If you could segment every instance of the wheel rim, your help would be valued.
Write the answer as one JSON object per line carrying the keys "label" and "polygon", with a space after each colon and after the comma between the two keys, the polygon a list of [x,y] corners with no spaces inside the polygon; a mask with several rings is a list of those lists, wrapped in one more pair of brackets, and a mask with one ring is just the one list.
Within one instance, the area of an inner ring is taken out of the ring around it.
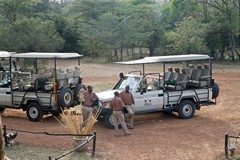
{"label": "wheel rim", "polygon": [[182,109],[184,115],[186,116],[190,116],[192,113],[192,109],[191,105],[187,104],[183,107],[183,111]]}
{"label": "wheel rim", "polygon": [[64,102],[65,104],[69,104],[71,100],[71,94],[69,92],[66,92],[65,96],[64,94]]}
{"label": "wheel rim", "polygon": [[114,125],[113,118],[112,114],[109,118],[110,123],[113,125]]}
{"label": "wheel rim", "polygon": [[[114,126],[113,118],[112,114],[109,118],[109,122]],[[118,126],[120,124],[118,120]]]}
{"label": "wheel rim", "polygon": [[30,107],[29,112],[30,117],[35,118],[37,118],[39,113],[37,109],[38,108],[32,107]]}

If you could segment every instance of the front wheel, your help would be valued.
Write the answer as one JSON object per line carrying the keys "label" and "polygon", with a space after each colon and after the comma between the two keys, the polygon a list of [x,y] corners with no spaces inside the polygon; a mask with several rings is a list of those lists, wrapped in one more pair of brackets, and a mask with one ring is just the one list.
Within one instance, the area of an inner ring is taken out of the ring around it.
{"label": "front wheel", "polygon": [[41,121],[43,116],[43,112],[39,104],[35,102],[31,102],[33,103],[30,103],[27,107],[26,113],[29,120],[32,121],[36,122]]}
{"label": "front wheel", "polygon": [[114,128],[114,124],[112,116],[112,112],[108,112],[105,116],[104,121],[107,127],[108,128],[114,129],[112,128]]}
{"label": "front wheel", "polygon": [[179,105],[178,109],[177,110],[179,117],[183,119],[189,119],[193,117],[195,113],[195,109],[196,109],[195,105],[192,101],[188,100],[183,100]]}

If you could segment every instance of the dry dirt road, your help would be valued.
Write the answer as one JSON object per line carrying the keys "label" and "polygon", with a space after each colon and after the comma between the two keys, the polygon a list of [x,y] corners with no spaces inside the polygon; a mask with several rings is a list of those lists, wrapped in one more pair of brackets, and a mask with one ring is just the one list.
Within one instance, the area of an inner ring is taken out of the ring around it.
{"label": "dry dirt road", "polygon": [[[202,160],[224,160],[224,138],[225,132],[235,136],[239,131],[240,125],[240,72],[237,70],[232,71],[223,66],[215,66],[216,70],[214,76],[220,87],[220,94],[217,100],[217,105],[213,106],[203,107],[200,111],[196,111],[195,115],[192,119],[186,120],[178,119],[177,114],[165,115],[161,113],[148,114],[136,116],[136,123],[132,136],[126,136],[114,137],[114,130],[106,128],[103,124],[98,122],[93,129],[97,132],[97,154],[98,159],[109,160],[163,160],[167,159],[172,160],[191,160],[195,159]],[[52,133],[63,133],[67,131],[52,117],[45,117],[42,122],[34,123],[26,119],[25,113],[18,111],[10,110],[6,110],[3,117],[3,123],[9,128],[34,131],[46,131]],[[85,83],[94,85],[109,82],[113,83],[118,79],[118,75],[120,71],[126,72],[131,70],[135,70],[138,66],[129,66],[107,65],[83,63],[82,66],[83,70],[82,74],[84,78]],[[19,133],[15,141],[30,146],[37,146],[51,148],[72,149],[71,137],[54,137],[42,135],[37,135],[25,133]],[[153,67],[148,69],[157,70],[157,67]],[[240,153],[239,148],[236,152]],[[91,151],[91,145],[88,150]]]}

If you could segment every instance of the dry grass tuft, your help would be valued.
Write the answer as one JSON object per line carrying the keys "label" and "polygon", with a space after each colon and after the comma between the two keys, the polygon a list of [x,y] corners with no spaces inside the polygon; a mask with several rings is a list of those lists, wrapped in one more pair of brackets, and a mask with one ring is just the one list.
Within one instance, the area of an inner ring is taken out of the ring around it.
{"label": "dry grass tuft", "polygon": [[[82,106],[80,105],[78,105],[73,108],[67,109],[63,111],[62,112],[60,115],[61,119],[58,119],[56,116],[55,119],[61,124],[68,129],[71,134],[88,134],[91,132],[94,125],[97,121],[97,119],[102,110],[100,107],[96,109],[93,109],[92,115],[85,127],[83,127],[83,123]],[[76,136],[76,138],[85,138],[85,136]]]}

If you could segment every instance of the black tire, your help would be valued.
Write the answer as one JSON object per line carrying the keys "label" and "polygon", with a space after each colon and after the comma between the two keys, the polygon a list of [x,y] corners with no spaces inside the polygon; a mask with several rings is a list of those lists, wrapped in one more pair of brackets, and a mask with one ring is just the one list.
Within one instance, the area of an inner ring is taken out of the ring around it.
{"label": "black tire", "polygon": [[58,93],[57,101],[58,105],[62,107],[63,108],[70,108],[70,107],[73,103],[73,94],[71,90],[71,89],[64,87],[60,90],[60,93]]}
{"label": "black tire", "polygon": [[217,83],[215,81],[213,87],[213,92],[212,99],[214,99],[218,97],[219,93],[219,87]]}
{"label": "black tire", "polygon": [[28,104],[26,112],[28,119],[31,121],[37,122],[42,120],[43,114],[43,112],[39,104],[35,102],[31,102],[33,103]]}
{"label": "black tire", "polygon": [[5,108],[6,107],[0,107],[0,112],[4,112]]}
{"label": "black tire", "polygon": [[195,113],[196,108],[194,103],[192,101],[188,100],[185,100],[181,101],[177,110],[179,117],[183,119],[189,119],[193,117]]}
{"label": "black tire", "polygon": [[164,109],[163,114],[168,115],[172,114],[173,110],[165,110]]}
{"label": "black tire", "polygon": [[86,86],[82,84],[77,84],[74,89],[74,100],[77,101],[78,101],[78,95],[80,90],[83,89],[86,91]]}
{"label": "black tire", "polygon": [[58,116],[62,113],[62,109],[60,108],[56,109],[58,110],[51,111],[51,113],[52,115],[57,117]]}
{"label": "black tire", "polygon": [[112,112],[109,111],[105,116],[104,119],[105,125],[106,123],[107,128],[109,128],[113,129],[114,128],[114,124],[112,118]]}
{"label": "black tire", "polygon": [[[110,111],[105,115],[104,119],[105,125],[106,123],[107,128],[114,129],[114,124],[112,118],[112,111]],[[120,129],[122,127],[120,123],[119,122],[118,126]]]}

